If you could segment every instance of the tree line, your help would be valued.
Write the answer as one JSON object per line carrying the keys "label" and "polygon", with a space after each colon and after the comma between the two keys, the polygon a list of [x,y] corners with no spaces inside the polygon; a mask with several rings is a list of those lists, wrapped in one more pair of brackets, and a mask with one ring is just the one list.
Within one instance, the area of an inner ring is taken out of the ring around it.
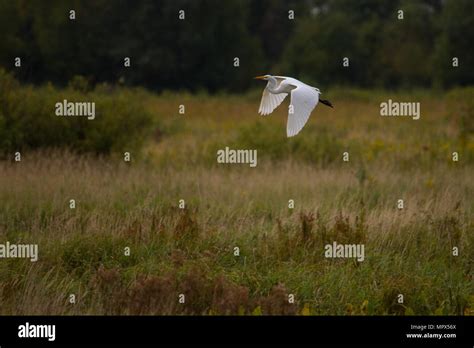
{"label": "tree line", "polygon": [[[229,91],[242,91],[252,86],[251,77],[268,73],[293,76],[323,87],[335,85],[380,88],[451,87],[457,85],[468,85],[474,83],[474,60],[471,45],[474,40],[474,0],[279,0],[160,0],[69,0],[32,1],[20,0],[0,0],[0,66],[14,73],[20,81],[38,84],[49,82],[64,87],[75,75],[84,76],[93,84],[103,82],[143,86],[154,90]],[[14,65],[19,57],[21,67]]]}

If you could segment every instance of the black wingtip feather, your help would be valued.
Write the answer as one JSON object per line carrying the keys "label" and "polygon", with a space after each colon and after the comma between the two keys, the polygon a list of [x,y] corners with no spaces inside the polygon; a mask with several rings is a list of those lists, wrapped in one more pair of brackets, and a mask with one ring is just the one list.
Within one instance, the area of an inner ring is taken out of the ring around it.
{"label": "black wingtip feather", "polygon": [[320,99],[320,102],[323,104],[332,108],[334,108],[331,102],[327,100]]}

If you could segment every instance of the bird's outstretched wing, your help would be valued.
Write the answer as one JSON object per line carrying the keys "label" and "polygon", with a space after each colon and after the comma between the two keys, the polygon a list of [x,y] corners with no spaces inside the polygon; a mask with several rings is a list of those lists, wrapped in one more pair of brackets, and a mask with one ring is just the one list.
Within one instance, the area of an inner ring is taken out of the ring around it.
{"label": "bird's outstretched wing", "polygon": [[311,113],[316,106],[319,100],[319,93],[312,87],[305,85],[300,85],[291,91],[291,102],[289,109],[287,124],[287,136],[291,137],[299,133],[306,123]]}
{"label": "bird's outstretched wing", "polygon": [[269,92],[267,88],[265,88],[263,92],[261,101],[259,109],[259,113],[262,115],[267,115],[271,113],[274,109],[280,105],[285,98],[287,94],[287,93],[274,94]]}

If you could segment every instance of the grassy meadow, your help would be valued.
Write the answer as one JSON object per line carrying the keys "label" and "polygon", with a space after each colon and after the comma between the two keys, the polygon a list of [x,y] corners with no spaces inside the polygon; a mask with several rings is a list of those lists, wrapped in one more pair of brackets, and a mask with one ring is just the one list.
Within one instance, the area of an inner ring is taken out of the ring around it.
{"label": "grassy meadow", "polygon": [[[330,315],[474,315],[474,199],[474,154],[472,89],[443,93],[416,91],[404,93],[334,89],[323,95],[335,105],[334,110],[319,104],[302,131],[295,138],[286,138],[287,99],[270,117],[257,115],[261,90],[242,95],[221,95],[138,92],[130,96],[154,117],[140,149],[131,149],[131,163],[122,159],[127,146],[121,144],[109,154],[76,154],[73,148],[23,149],[20,163],[13,161],[13,150],[0,163],[0,242],[39,244],[39,260],[0,259],[0,314],[124,314],[265,315],[269,314]],[[421,101],[421,120],[404,117],[381,117],[379,105],[390,98],[395,101]],[[258,165],[254,169],[245,164],[217,164],[215,152],[228,146],[235,149],[258,149]],[[332,242],[365,244],[365,260],[324,258],[324,245]],[[404,200],[404,209],[397,209],[397,200]],[[179,104],[185,105],[185,115],[178,113]],[[459,162],[451,161],[454,152],[459,152]],[[453,247],[459,247],[459,256],[452,256]],[[51,110],[50,123],[59,122]],[[71,199],[76,200],[76,209],[68,207]],[[349,153],[349,162],[342,161],[345,151]],[[185,303],[179,303],[179,294],[185,294]],[[294,294],[295,303],[289,303],[288,294]],[[76,296],[75,304],[69,303],[71,293]],[[290,199],[294,200],[295,208],[287,207]],[[182,198],[186,209],[177,207]],[[92,127],[97,120],[83,122]],[[397,302],[399,293],[403,295],[403,303]]]}

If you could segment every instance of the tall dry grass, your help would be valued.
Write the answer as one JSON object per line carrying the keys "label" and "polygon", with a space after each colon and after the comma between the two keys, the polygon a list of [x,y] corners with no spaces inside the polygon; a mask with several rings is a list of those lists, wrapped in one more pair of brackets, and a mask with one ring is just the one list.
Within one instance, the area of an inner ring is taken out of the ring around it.
{"label": "tall dry grass", "polygon": [[[444,100],[421,94],[422,120],[384,119],[378,115],[378,104],[391,94],[359,92],[333,100],[335,110],[319,107],[296,139],[285,139],[285,108],[266,118],[257,115],[258,95],[213,97],[167,94],[147,100],[146,108],[163,117],[143,153],[132,153],[132,163],[125,163],[119,155],[108,157],[80,156],[61,150],[23,152],[21,162],[0,162],[0,241],[39,243],[39,262],[4,258],[0,263],[0,313],[5,314],[391,314],[472,314],[474,289],[472,280],[474,255],[473,210],[473,143],[451,116]],[[216,149],[227,147],[258,149],[258,167],[216,164]],[[325,259],[323,246],[335,240],[341,243],[365,243],[365,262]],[[451,162],[452,150],[460,152],[460,162]],[[186,105],[186,115],[178,115],[178,104]],[[342,162],[342,151],[350,152],[350,162]],[[77,304],[68,303],[69,294],[76,294]],[[404,199],[404,210],[397,209],[397,199]],[[77,207],[70,210],[68,200],[75,199]],[[179,199],[185,200],[186,209],[178,209]],[[288,199],[295,200],[295,209],[288,209]],[[295,294],[295,304],[288,303],[288,294]],[[459,247],[459,256],[452,256],[452,247]],[[397,303],[397,295],[404,294],[404,304]],[[178,303],[179,294],[185,294],[185,304]],[[130,247],[131,256],[124,256],[125,247]],[[233,255],[237,246],[241,256]]]}

